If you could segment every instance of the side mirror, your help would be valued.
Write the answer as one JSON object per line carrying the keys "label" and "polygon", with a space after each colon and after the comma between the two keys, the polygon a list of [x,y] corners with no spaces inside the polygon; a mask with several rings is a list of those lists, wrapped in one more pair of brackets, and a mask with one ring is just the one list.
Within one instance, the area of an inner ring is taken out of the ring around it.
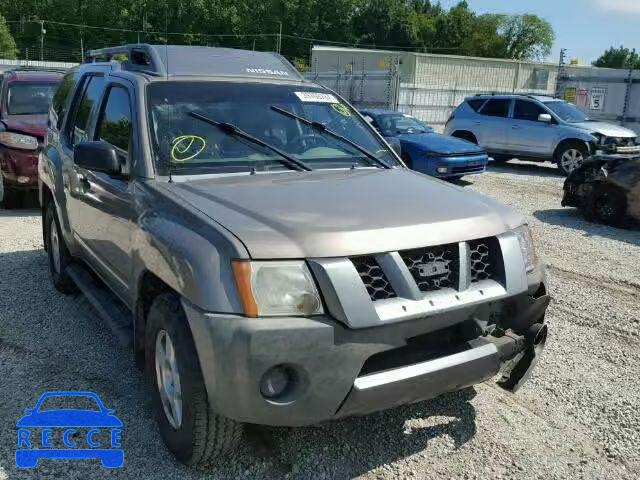
{"label": "side mirror", "polygon": [[552,123],[553,119],[551,115],[547,113],[543,113],[545,114],[541,114],[538,116],[538,120],[539,122],[548,123]]}
{"label": "side mirror", "polygon": [[121,162],[114,147],[108,143],[101,141],[89,141],[77,144],[74,149],[74,162],[80,167],[90,170],[112,174],[121,174]]}

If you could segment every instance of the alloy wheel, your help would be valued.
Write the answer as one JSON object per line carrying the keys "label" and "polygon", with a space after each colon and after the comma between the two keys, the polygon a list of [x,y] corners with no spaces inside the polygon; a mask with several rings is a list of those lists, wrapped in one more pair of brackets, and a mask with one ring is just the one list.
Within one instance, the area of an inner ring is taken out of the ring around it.
{"label": "alloy wheel", "polygon": [[155,348],[155,362],[157,381],[157,386],[165,415],[170,425],[175,429],[179,429],[182,424],[182,398],[181,385],[177,362],[174,345],[167,331],[161,330],[157,332]]}

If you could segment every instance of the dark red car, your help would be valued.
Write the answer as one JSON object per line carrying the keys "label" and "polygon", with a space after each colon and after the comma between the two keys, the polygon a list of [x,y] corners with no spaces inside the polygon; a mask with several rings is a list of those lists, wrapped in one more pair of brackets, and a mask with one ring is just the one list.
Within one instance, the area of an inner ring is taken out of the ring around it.
{"label": "dark red car", "polygon": [[62,73],[38,71],[17,71],[5,71],[0,77],[0,201],[6,208],[15,204],[18,191],[38,190],[38,156],[43,145],[47,124],[49,104],[62,77]]}

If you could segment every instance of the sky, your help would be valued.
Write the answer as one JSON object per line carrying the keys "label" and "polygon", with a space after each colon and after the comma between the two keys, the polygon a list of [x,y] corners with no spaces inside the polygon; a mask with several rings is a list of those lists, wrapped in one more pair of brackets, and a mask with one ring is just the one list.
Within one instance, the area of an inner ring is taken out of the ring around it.
{"label": "sky", "polygon": [[[467,0],[472,10],[478,13],[534,14],[549,21],[553,27],[556,35],[553,51],[548,61],[558,61],[561,47],[567,49],[568,60],[577,58],[582,65],[589,64],[596,59],[609,47],[622,45],[640,50],[640,0]],[[441,0],[442,5],[447,8],[457,4],[459,0]]]}

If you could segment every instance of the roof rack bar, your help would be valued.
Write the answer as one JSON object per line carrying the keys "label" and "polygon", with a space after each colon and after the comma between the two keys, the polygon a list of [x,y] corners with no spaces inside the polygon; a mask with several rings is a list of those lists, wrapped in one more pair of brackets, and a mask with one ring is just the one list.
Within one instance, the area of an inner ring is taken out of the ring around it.
{"label": "roof rack bar", "polygon": [[154,48],[148,44],[129,44],[125,45],[91,50],[85,55],[85,63],[90,63],[98,61],[102,56],[107,61],[111,61],[115,55],[126,55],[128,65],[136,68],[132,69],[147,71],[146,72],[158,75],[165,75],[166,71],[164,63]]}
{"label": "roof rack bar", "polygon": [[21,65],[14,68],[7,69],[2,73],[15,72],[44,72],[61,73],[65,73],[68,69],[61,67],[45,67],[25,65]]}

